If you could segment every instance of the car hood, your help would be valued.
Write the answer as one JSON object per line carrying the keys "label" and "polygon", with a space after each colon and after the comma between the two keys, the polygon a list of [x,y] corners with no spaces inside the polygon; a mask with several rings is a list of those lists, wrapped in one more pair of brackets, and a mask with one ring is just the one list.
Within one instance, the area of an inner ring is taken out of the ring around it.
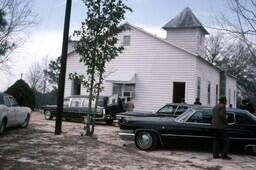
{"label": "car hood", "polygon": [[117,115],[120,116],[124,116],[124,117],[128,116],[143,117],[154,117],[157,115],[155,113],[151,112],[137,111],[132,112],[134,111],[130,112],[124,112]]}

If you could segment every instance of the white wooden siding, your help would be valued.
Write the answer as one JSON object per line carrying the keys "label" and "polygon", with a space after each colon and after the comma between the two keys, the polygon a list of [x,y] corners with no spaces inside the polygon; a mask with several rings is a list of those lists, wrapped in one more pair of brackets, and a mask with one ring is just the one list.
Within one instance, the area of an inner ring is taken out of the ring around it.
{"label": "white wooden siding", "polygon": [[[219,88],[219,80],[220,78],[219,71],[215,68],[207,64],[197,57],[165,42],[138,29],[132,27],[131,29],[124,32],[119,35],[119,43],[122,43],[122,39],[124,35],[131,35],[131,42],[130,46],[125,46],[125,51],[109,63],[107,63],[105,76],[114,71],[130,71],[136,73],[136,83],[134,104],[136,110],[155,111],[165,104],[168,103],[172,103],[173,93],[173,82],[186,82],[185,102],[190,104],[194,102],[197,94],[197,77],[201,77],[201,84],[200,99],[203,105],[207,105],[208,87],[208,81],[211,81],[211,106],[216,105],[216,84]],[[71,82],[68,78],[69,73],[77,72],[83,75],[86,71],[86,68],[83,64],[79,63],[79,55],[76,53],[72,53],[68,56],[67,65],[67,70],[65,88],[65,96],[69,96],[71,93]],[[101,95],[112,95],[113,83],[104,81],[104,90]],[[179,40],[177,35],[176,43],[175,41],[169,41],[188,50],[196,46],[189,43],[182,46],[181,39]],[[231,101],[233,98],[233,90],[236,89],[236,81],[227,79],[227,86],[231,87]],[[186,37],[186,39],[193,39],[198,42],[196,31],[191,33],[187,32],[187,35],[192,37]],[[86,94],[86,90],[81,87],[81,94]],[[234,107],[236,105],[232,103]]]}
{"label": "white wooden siding", "polygon": [[[180,29],[171,29],[167,31],[167,36],[166,40],[172,43],[189,51],[198,55],[203,56],[204,52],[203,48],[204,40],[204,34],[198,29],[182,29],[178,28]],[[202,37],[202,44],[200,44],[200,37]]]}
{"label": "white wooden siding", "polygon": [[[200,77],[201,78],[201,82],[200,99],[202,105],[208,105],[208,83],[210,80],[211,84],[211,88],[210,105],[208,106],[215,106],[216,104],[216,86],[217,84],[219,88],[220,75],[219,71],[213,67],[208,65],[208,64],[199,59],[197,59],[196,72],[196,77]],[[197,88],[195,88],[195,93],[197,92]],[[194,80],[197,81],[197,78]],[[218,90],[219,92],[219,89]]]}
{"label": "white wooden siding", "polygon": [[[236,79],[233,78],[229,76],[227,76],[226,83],[226,96],[228,101],[227,102],[227,106],[229,103],[232,104],[232,107],[236,108],[237,92],[237,86]],[[229,100],[229,88],[231,92],[230,101]],[[234,91],[236,94],[235,98],[236,97],[235,99],[234,97]]]}
{"label": "white wooden siding", "polygon": [[[173,82],[177,81],[186,82],[186,91],[185,98],[186,102],[190,103],[193,101],[194,91],[194,82],[193,77],[195,70],[195,57],[185,52],[156,39],[136,29],[132,29],[129,31],[124,32],[118,37],[122,40],[123,35],[131,35],[131,45],[125,47],[125,50],[113,61],[107,64],[106,73],[110,72],[114,70],[132,71],[136,73],[136,84],[134,105],[136,110],[154,111],[158,109],[164,104],[172,102],[172,88]],[[112,93],[112,83],[105,83],[104,85],[105,89],[103,95]]]}
{"label": "white wooden siding", "polygon": [[[125,50],[118,57],[106,65],[106,75],[115,70],[132,71],[136,72],[136,84],[134,105],[136,110],[155,111],[165,104],[172,102],[172,90],[173,82],[186,82],[185,99],[187,103],[191,103],[194,101],[195,91],[194,92],[195,84],[194,79],[195,71],[196,57],[166,43],[156,39],[136,29],[131,29],[131,30],[124,32],[119,35],[119,38],[122,39],[123,35],[131,35],[131,45],[125,47]],[[79,63],[78,62],[79,55],[75,54],[68,57],[67,73],[74,71],[84,70],[84,66]],[[101,95],[112,95],[112,83],[108,82],[104,82],[104,90]],[[71,90],[71,80],[66,79],[65,97],[69,95]],[[86,91],[82,90],[83,94]]]}
{"label": "white wooden siding", "polygon": [[[81,75],[85,75],[86,71],[86,67],[81,63],[79,61],[79,55],[77,53],[73,53],[69,55],[68,56],[67,61],[66,74],[65,81],[65,85],[64,96],[66,97],[71,95],[71,90],[72,82],[69,78],[69,74],[71,73],[75,73],[75,72]],[[83,88],[81,88],[81,94],[86,94],[86,90]]]}

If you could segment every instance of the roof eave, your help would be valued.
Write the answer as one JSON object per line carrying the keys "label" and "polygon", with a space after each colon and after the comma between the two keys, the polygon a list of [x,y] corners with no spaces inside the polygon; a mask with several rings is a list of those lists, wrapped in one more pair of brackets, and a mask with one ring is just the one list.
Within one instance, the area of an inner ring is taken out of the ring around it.
{"label": "roof eave", "polygon": [[162,28],[167,31],[169,30],[173,30],[177,29],[175,30],[180,29],[197,29],[197,28],[202,30],[204,33],[205,34],[207,34],[208,36],[209,32],[203,27],[173,27],[163,26]]}

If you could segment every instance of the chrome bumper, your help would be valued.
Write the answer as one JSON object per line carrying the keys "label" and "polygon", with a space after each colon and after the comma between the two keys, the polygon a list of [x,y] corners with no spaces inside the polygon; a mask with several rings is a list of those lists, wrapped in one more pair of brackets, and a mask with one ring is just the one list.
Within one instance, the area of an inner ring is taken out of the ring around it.
{"label": "chrome bumper", "polygon": [[123,140],[132,140],[133,141],[135,137],[135,134],[133,133],[124,132],[120,132],[118,133],[120,138]]}

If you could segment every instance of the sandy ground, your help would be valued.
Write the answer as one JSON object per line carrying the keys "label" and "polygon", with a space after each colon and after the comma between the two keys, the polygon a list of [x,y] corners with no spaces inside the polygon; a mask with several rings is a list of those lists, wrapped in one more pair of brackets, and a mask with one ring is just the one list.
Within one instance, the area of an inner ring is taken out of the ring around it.
{"label": "sandy ground", "polygon": [[256,169],[256,157],[239,154],[231,155],[234,158],[230,161],[218,159],[211,159],[211,152],[191,151],[187,151],[164,149],[148,152],[141,151],[137,149],[132,142],[123,141],[119,139],[118,134],[119,128],[115,126],[109,126],[102,124],[96,125],[95,134],[92,138],[80,135],[83,131],[83,124],[68,122],[63,122],[63,133],[59,136],[54,135],[54,131],[55,121],[48,121],[44,119],[42,114],[34,112],[29,126],[26,130],[17,128],[8,130],[4,135],[0,137],[0,169],[30,170],[39,169],[75,169],[98,169],[102,170],[123,169],[132,170],[143,169],[147,170],[152,169],[199,169],[230,169],[234,170],[243,169]]}

